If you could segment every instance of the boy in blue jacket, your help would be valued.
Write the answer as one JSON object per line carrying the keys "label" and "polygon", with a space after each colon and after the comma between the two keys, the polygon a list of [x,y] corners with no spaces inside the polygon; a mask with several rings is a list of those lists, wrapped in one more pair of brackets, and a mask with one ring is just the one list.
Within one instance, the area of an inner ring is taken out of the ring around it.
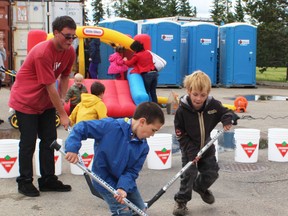
{"label": "boy in blue jacket", "polygon": [[144,102],[139,105],[131,119],[126,118],[122,119],[105,118],[100,120],[83,121],[76,124],[66,140],[65,146],[67,153],[65,159],[72,163],[78,163],[78,152],[81,147],[81,140],[85,140],[89,138],[95,139],[94,150],[94,158],[92,171],[110,185],[117,190],[117,195],[112,194],[96,182],[93,182],[94,187],[102,196],[109,206],[112,215],[132,216],[132,212],[124,203],[123,199],[126,198],[136,205],[139,208],[145,211],[145,205],[137,188],[136,180],[148,154],[149,148],[146,139],[153,135],[161,128],[165,121],[163,112],[157,103],[149,102]]}

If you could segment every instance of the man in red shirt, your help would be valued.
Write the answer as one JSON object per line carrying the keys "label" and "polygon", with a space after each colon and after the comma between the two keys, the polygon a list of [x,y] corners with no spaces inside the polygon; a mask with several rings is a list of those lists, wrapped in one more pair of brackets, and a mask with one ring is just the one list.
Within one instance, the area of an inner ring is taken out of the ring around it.
{"label": "man in red shirt", "polygon": [[[70,16],[62,16],[56,18],[52,24],[54,38],[40,43],[31,49],[26,58],[23,64],[17,73],[16,80],[11,90],[9,104],[16,112],[20,133],[21,133],[19,147],[19,167],[20,175],[17,179],[19,193],[32,197],[41,195],[38,190],[33,184],[33,162],[32,162],[37,136],[40,140],[39,149],[40,170],[41,176],[38,180],[39,191],[71,191],[71,185],[64,185],[55,175],[54,150],[50,149],[50,144],[57,138],[57,134],[55,120],[56,108],[62,124],[66,130],[70,123],[69,119],[64,109],[64,99],[68,88],[69,76],[75,57],[75,51],[71,45],[76,36],[76,23]],[[56,88],[55,85],[57,78],[59,82],[59,92]]]}

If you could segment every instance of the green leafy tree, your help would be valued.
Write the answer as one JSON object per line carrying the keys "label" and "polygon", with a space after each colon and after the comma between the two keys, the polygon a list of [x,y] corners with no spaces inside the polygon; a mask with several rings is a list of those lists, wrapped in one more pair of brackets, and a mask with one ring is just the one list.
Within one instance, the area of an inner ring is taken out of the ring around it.
{"label": "green leafy tree", "polygon": [[[83,19],[84,21],[84,25],[88,25],[89,24],[89,20],[88,13],[89,10],[86,6],[84,9]],[[84,3],[87,7],[87,0],[85,0]]]}
{"label": "green leafy tree", "polygon": [[179,8],[178,4],[178,0],[163,0],[163,13],[164,17],[167,17],[174,16],[178,15],[178,8]]}
{"label": "green leafy tree", "polygon": [[123,17],[125,17],[133,20],[142,19],[142,13],[143,13],[140,0],[134,0],[122,1],[122,0],[118,2],[120,3],[115,3],[114,6],[116,16]]}
{"label": "green leafy tree", "polygon": [[231,12],[232,6],[232,1],[230,0],[226,0],[226,23],[230,23],[235,22],[235,17],[232,11]]}
{"label": "green leafy tree", "polygon": [[100,22],[104,15],[104,11],[103,7],[102,0],[92,0],[91,7],[92,7],[92,11],[94,12],[92,16],[93,18],[92,22],[93,21],[96,25],[97,24]]}
{"label": "green leafy tree", "polygon": [[196,16],[196,10],[195,6],[192,10],[188,0],[133,0],[121,1],[121,0],[114,3],[114,7],[116,16],[129,18],[133,20],[157,18],[175,16]]}
{"label": "green leafy tree", "polygon": [[232,7],[232,1],[230,0],[214,0],[212,8],[210,11],[212,20],[218,25],[234,22],[235,20],[235,18],[233,12],[231,11]]}
{"label": "green leafy tree", "polygon": [[190,5],[188,0],[180,0],[179,2],[179,6],[178,15],[183,16],[194,16],[195,18],[196,14],[196,10],[195,6],[194,8],[190,7],[192,6]]}
{"label": "green leafy tree", "polygon": [[143,0],[142,9],[142,19],[157,18],[163,17],[164,12],[163,14],[162,4],[161,0]]}
{"label": "green leafy tree", "polygon": [[[245,9],[250,18],[250,22],[255,25],[257,25],[257,66],[261,67],[260,71],[263,72],[265,71],[267,67],[283,67],[287,66],[288,56],[288,25],[288,5],[287,0],[264,0],[260,1],[242,0],[247,3]],[[288,73],[287,76],[288,79]]]}
{"label": "green leafy tree", "polygon": [[225,3],[223,0],[214,0],[212,5],[213,5],[211,10],[210,11],[212,20],[216,23],[214,24],[220,25],[226,21],[226,17],[225,14],[226,10]]}
{"label": "green leafy tree", "polygon": [[122,0],[117,0],[119,1],[115,1],[112,7],[114,8],[114,12],[115,16],[120,17],[125,17],[125,4],[123,3],[126,3]]}
{"label": "green leafy tree", "polygon": [[108,18],[110,18],[112,14],[111,9],[109,3],[107,3],[105,13]]}
{"label": "green leafy tree", "polygon": [[235,21],[240,22],[244,22],[244,15],[245,17],[244,9],[242,5],[242,0],[238,0],[236,1],[235,12],[235,16],[234,14]]}

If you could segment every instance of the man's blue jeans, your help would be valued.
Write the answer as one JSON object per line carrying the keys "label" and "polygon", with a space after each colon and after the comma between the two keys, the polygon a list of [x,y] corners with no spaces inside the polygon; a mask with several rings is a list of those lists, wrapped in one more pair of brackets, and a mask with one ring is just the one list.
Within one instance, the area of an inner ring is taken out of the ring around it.
{"label": "man's blue jeans", "polygon": [[158,76],[159,76],[158,72],[146,72],[148,73],[143,73],[141,74],[143,78],[144,83],[147,94],[149,95],[150,101],[157,103],[158,101],[156,93],[156,89],[158,81]]}
{"label": "man's blue jeans", "polygon": [[[100,190],[99,192],[109,206],[112,216],[120,215],[123,216],[131,216],[133,215],[133,211],[126,206],[125,204],[121,204],[117,202],[112,193],[111,193],[106,190],[103,193],[102,189],[100,193]],[[127,193],[127,199],[130,201],[140,209],[144,211],[146,207],[142,198],[138,190],[136,188],[136,191],[132,193]]]}

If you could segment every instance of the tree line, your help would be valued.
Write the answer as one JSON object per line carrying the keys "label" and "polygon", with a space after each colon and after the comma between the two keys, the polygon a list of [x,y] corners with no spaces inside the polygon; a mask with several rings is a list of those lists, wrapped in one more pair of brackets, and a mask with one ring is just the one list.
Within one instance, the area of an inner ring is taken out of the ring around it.
{"label": "tree line", "polygon": [[[264,72],[267,67],[287,67],[287,75],[288,73],[288,4],[287,0],[236,0],[234,5],[232,4],[232,0],[214,0],[209,10],[212,21],[217,25],[221,25],[234,22],[244,22],[257,26],[257,66],[260,67],[260,71]],[[109,17],[121,17],[133,20],[141,20],[145,19],[178,16],[197,17],[197,8],[189,3],[189,0],[116,0],[110,2],[109,5],[103,5],[101,0],[92,0],[93,23],[97,24],[104,16]]]}

